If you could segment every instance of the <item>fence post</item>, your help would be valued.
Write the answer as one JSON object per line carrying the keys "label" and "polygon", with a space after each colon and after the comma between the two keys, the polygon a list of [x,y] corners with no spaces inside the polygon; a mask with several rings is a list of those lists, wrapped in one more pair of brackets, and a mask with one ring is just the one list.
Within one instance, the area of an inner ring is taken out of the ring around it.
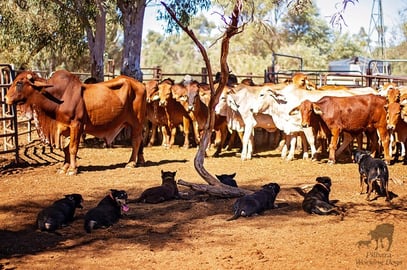
{"label": "fence post", "polygon": [[207,83],[207,79],[208,75],[207,69],[206,67],[202,67],[201,70],[201,82],[203,83]]}
{"label": "fence post", "polygon": [[153,68],[153,80],[161,81],[162,79],[162,71],[160,66],[157,66]]}

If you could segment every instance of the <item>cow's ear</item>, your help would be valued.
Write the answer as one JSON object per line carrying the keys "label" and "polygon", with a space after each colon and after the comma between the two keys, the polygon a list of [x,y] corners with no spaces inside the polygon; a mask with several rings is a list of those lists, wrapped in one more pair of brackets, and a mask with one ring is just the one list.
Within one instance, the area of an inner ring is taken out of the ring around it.
{"label": "cow's ear", "polygon": [[321,109],[318,105],[314,104],[312,105],[314,113],[317,114],[322,115],[323,113]]}
{"label": "cow's ear", "polygon": [[298,106],[294,108],[289,112],[289,115],[293,116],[294,115],[298,115],[299,111],[299,107]]}

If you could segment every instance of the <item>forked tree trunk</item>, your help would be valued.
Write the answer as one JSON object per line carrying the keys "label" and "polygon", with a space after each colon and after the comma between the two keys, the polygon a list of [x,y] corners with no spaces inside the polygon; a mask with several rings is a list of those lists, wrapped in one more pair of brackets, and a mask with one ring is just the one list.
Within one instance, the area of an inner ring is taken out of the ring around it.
{"label": "forked tree trunk", "polygon": [[205,62],[206,67],[208,71],[209,83],[211,91],[211,98],[209,104],[209,115],[203,131],[202,138],[200,142],[199,147],[194,160],[194,165],[197,173],[210,185],[189,183],[185,181],[181,180],[178,183],[189,187],[195,190],[205,192],[215,196],[226,197],[236,197],[251,193],[251,191],[246,190],[229,186],[223,184],[205,169],[204,164],[206,150],[209,145],[215,121],[215,111],[214,109],[218,102],[223,89],[226,85],[228,79],[229,69],[228,71],[227,59],[229,48],[229,40],[235,35],[239,33],[239,29],[238,25],[240,12],[242,7],[242,0],[237,0],[233,10],[230,23],[229,23],[222,40],[221,57],[220,61],[221,71],[221,80],[216,90],[214,88],[213,79],[213,75],[209,58],[203,45],[197,39],[192,30],[191,30],[180,23],[175,14],[166,4],[162,2],[167,11],[176,22],[190,37],[199,48]]}

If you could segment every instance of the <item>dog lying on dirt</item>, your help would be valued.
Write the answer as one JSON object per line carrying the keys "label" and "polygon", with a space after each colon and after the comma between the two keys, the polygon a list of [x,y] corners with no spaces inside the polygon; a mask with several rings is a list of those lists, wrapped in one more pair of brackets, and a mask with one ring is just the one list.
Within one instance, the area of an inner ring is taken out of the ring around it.
{"label": "dog lying on dirt", "polygon": [[316,180],[317,182],[309,192],[305,194],[304,199],[302,203],[302,207],[304,211],[310,214],[326,215],[335,214],[337,215],[342,214],[343,211],[329,201],[329,196],[331,188],[331,178],[324,176],[322,177],[317,177]]}
{"label": "dog lying on dirt", "polygon": [[276,183],[270,183],[263,186],[261,190],[257,191],[252,194],[246,195],[236,200],[233,207],[234,213],[232,217],[228,219],[228,221],[238,219],[240,216],[247,217],[251,216],[255,214],[261,214],[266,210],[271,209],[275,207],[274,203],[277,196],[280,190],[280,186]]}
{"label": "dog lying on dirt", "polygon": [[227,174],[215,175],[220,182],[226,185],[228,185],[234,187],[239,187],[234,179],[234,178],[236,175],[236,173],[232,173],[234,174]]}
{"label": "dog lying on dirt", "polygon": [[179,198],[179,193],[175,179],[176,172],[166,171],[161,170],[161,174],[162,182],[161,186],[152,187],[147,189],[143,191],[139,198],[138,198],[131,202],[140,203],[150,203],[154,204],[159,203],[170,200]]}
{"label": "dog lying on dirt", "polygon": [[125,212],[129,210],[127,203],[128,196],[126,192],[122,190],[111,189],[110,194],[105,197],[100,201],[96,207],[91,209],[85,214],[84,223],[84,228],[87,233],[90,233],[94,229],[110,227],[119,220],[122,216],[121,209]]}
{"label": "dog lying on dirt", "polygon": [[36,223],[38,228],[42,231],[54,232],[61,227],[66,225],[74,220],[74,216],[76,208],[83,208],[82,204],[83,200],[82,196],[79,194],[70,194],[65,196],[65,198],[56,201],[51,205],[42,210],[38,213]]}
{"label": "dog lying on dirt", "polygon": [[364,192],[364,184],[368,185],[367,186],[367,195],[366,200],[370,201],[370,196],[373,190],[380,196],[386,196],[386,201],[390,201],[393,196],[398,196],[393,193],[389,192],[388,188],[389,174],[388,168],[386,164],[383,160],[371,157],[370,152],[361,150],[357,150],[353,152],[353,158],[354,162],[358,164],[359,171],[360,177],[360,186],[361,190],[360,193],[363,194]]}

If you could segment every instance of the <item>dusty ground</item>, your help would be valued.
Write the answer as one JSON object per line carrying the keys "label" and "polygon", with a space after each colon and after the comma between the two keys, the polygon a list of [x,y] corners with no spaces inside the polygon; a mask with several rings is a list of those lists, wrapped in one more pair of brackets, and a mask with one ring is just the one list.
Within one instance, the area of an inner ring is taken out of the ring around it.
{"label": "dusty ground", "polygon": [[[236,180],[241,187],[254,190],[269,182],[278,182],[282,188],[277,201],[280,207],[266,212],[262,215],[233,221],[226,221],[232,214],[232,205],[235,199],[222,199],[203,195],[195,196],[189,200],[177,200],[156,205],[130,204],[131,209],[124,218],[111,228],[98,230],[89,235],[83,231],[83,218],[86,211],[93,206],[113,188],[128,190],[130,198],[136,198],[144,189],[160,184],[160,170],[177,171],[176,178],[198,183],[203,183],[193,167],[193,160],[196,150],[174,149],[164,151],[161,147],[145,148],[145,156],[148,161],[147,167],[132,169],[123,168],[130,155],[130,148],[126,147],[110,149],[96,148],[82,148],[79,152],[80,174],[72,177],[55,174],[62,158],[57,151],[53,154],[35,144],[22,149],[22,158],[29,163],[18,168],[9,166],[12,156],[4,155],[0,157],[0,269],[268,269],[407,269],[407,243],[407,187],[390,181],[390,189],[400,196],[387,204],[383,198],[370,202],[365,201],[365,195],[359,194],[357,165],[346,160],[332,166],[322,162],[303,161],[299,159],[289,162],[281,160],[277,150],[261,152],[252,160],[243,162],[236,155],[236,151],[226,152],[219,158],[207,158],[204,166],[213,174],[237,172]],[[43,208],[68,193],[81,193],[85,199],[84,208],[76,212],[77,218],[71,225],[60,230],[61,235],[37,232],[33,226],[37,213]],[[313,184],[316,176],[329,175],[333,181],[331,198],[347,209],[343,220],[338,216],[316,216],[307,214],[301,210],[302,197],[294,188],[308,184]],[[386,238],[376,251],[376,243],[370,240],[368,233],[383,223],[394,224],[393,242],[390,246]],[[398,163],[390,167],[390,177],[400,182],[407,182],[407,166]],[[180,186],[180,191],[189,192],[188,188]]]}

